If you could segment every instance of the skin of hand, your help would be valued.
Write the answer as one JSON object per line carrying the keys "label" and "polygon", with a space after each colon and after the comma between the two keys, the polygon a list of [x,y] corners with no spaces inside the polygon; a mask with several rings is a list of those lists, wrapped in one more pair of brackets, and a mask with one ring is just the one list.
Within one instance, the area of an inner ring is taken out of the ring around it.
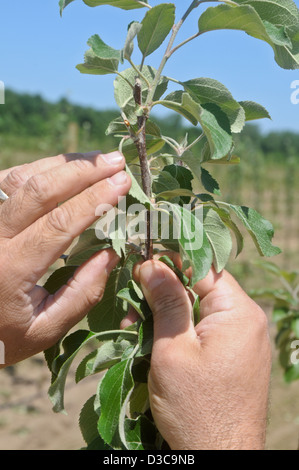
{"label": "skin of hand", "polygon": [[117,205],[119,197],[125,196],[131,187],[131,180],[124,170],[126,159],[119,153],[102,154],[98,151],[86,154],[61,155],[44,159],[0,172],[0,187],[9,197],[0,207],[0,339],[5,345],[5,364],[0,367],[11,365],[50,347],[83,317],[102,297],[108,276],[119,260],[113,250],[106,250],[98,253],[78,269],[68,283],[52,296],[37,284],[48,269],[65,251],[78,236],[98,219],[96,213],[101,204]]}
{"label": "skin of hand", "polygon": [[[135,268],[135,279],[140,282],[154,318],[154,340],[148,384],[149,388],[151,409],[156,425],[172,450],[264,450],[267,419],[269,386],[271,370],[271,350],[266,315],[254,301],[248,297],[233,277],[227,271],[217,274],[212,269],[207,277],[195,285],[194,290],[201,298],[200,307],[201,320],[195,327],[193,323],[191,302],[188,293],[174,273],[164,264],[158,261],[148,261]],[[122,321],[122,328],[137,320],[135,312],[130,312],[127,318]],[[174,262],[180,267],[177,258]]]}

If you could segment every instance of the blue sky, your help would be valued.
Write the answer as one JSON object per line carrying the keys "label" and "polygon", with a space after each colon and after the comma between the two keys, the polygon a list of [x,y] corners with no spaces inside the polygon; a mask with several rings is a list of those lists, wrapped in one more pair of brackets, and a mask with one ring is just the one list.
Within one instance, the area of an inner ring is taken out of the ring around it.
{"label": "blue sky", "polygon": [[[126,35],[127,25],[133,20],[140,20],[146,10],[123,11],[109,6],[89,8],[81,0],[77,0],[66,9],[61,20],[59,13],[58,0],[2,0],[0,6],[1,27],[0,32],[0,78],[6,86],[18,91],[41,94],[44,98],[53,101],[65,96],[74,103],[93,106],[99,109],[114,108],[113,81],[111,76],[92,76],[82,75],[74,68],[82,59],[87,47],[86,42],[90,36],[96,33],[108,44],[118,49],[122,48]],[[273,51],[266,43],[254,39],[241,32],[222,31],[207,33],[180,50],[167,64],[165,74],[181,80],[185,80],[198,77],[208,77],[216,79],[226,85],[237,100],[251,100],[259,102],[267,108],[273,119],[261,121],[261,128],[266,131],[281,129],[299,130],[299,106],[291,103],[291,82],[299,79],[299,71],[287,71],[279,68],[273,57]],[[198,8],[187,21],[177,40],[182,40],[197,31]],[[147,58],[151,66],[158,66],[162,54],[158,52]],[[173,0],[177,7],[178,15],[183,12],[188,4],[187,0]],[[161,2],[153,0],[149,2],[153,5]],[[138,63],[138,53],[133,58]],[[299,1],[294,2],[299,6]]]}

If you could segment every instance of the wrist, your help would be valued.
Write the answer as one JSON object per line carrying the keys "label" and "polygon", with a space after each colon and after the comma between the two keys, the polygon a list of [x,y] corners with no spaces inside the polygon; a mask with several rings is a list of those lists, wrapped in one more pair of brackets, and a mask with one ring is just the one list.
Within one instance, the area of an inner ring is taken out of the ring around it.
{"label": "wrist", "polygon": [[206,416],[206,420],[203,415],[198,419],[194,419],[194,423],[187,435],[186,430],[180,430],[172,441],[168,443],[172,450],[265,450],[267,420],[265,415],[262,419],[252,419],[252,417],[247,418],[243,414],[242,421],[234,418],[230,422],[219,419],[211,420],[211,416]]}

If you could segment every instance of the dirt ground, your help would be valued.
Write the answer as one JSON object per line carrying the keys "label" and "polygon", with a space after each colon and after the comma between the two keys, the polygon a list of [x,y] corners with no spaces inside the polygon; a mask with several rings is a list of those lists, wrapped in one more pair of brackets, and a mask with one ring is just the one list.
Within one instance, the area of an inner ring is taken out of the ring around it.
{"label": "dirt ground", "polygon": [[[76,386],[74,380],[74,370],[72,370],[68,379],[65,397],[65,403],[68,415],[54,414],[51,408],[51,404],[47,396],[47,392],[49,385],[49,372],[41,354],[11,368],[5,369],[0,372],[0,450],[78,450],[84,445],[78,425],[78,421],[80,410],[87,399],[95,393],[98,377],[90,377]],[[267,446],[268,450],[294,450],[298,449],[299,431],[299,381],[288,386],[283,382],[282,373],[276,361],[274,362],[272,378]]]}

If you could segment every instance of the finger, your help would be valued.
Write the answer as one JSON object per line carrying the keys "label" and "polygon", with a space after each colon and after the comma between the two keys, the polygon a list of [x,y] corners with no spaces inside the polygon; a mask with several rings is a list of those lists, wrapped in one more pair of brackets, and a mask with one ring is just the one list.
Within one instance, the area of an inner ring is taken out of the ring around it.
{"label": "finger", "polygon": [[129,311],[126,317],[122,320],[120,325],[120,329],[124,329],[134,324],[140,317],[136,311],[131,307],[130,307]]}
{"label": "finger", "polygon": [[164,264],[158,261],[147,261],[140,268],[140,282],[147,301],[153,313],[154,319],[154,341],[164,338],[175,338],[179,336],[189,336],[195,334],[192,321],[192,310],[188,295],[184,287],[176,275]]}
{"label": "finger", "polygon": [[37,174],[42,173],[51,169],[57,166],[73,160],[80,159],[88,158],[96,153],[98,154],[101,152],[89,152],[91,153],[81,154],[77,153],[71,154],[60,155],[53,157],[49,157],[37,160],[31,163],[26,164],[17,166],[3,171],[0,176],[1,185],[1,189],[10,197],[14,192],[25,184],[28,179]]}
{"label": "finger", "polygon": [[96,153],[81,159],[76,159],[64,164],[56,166],[45,172],[33,176],[20,188],[2,205],[0,215],[0,237],[11,238],[18,234],[45,214],[51,211],[60,203],[78,194],[93,184],[111,176],[124,168],[125,164],[124,157],[118,152],[105,155]]}
{"label": "finger", "polygon": [[206,278],[200,281],[194,286],[193,290],[200,298],[200,317],[201,319],[219,312],[231,311],[233,309],[238,305],[238,297],[245,294],[235,279],[226,271],[222,271],[218,275],[212,267]]}
{"label": "finger", "polygon": [[99,217],[99,211],[101,208],[114,207],[119,201],[119,199],[126,195],[129,190],[131,185],[131,181],[128,175],[122,171],[105,180],[99,182],[88,188],[78,195],[74,197],[39,219],[29,227],[9,241],[9,246],[10,256],[16,268],[19,279],[27,279],[28,283],[27,290],[43,276],[47,270],[65,251],[69,247],[73,240],[93,224]]}
{"label": "finger", "polygon": [[102,298],[107,280],[111,272],[120,260],[113,250],[104,250],[96,254],[78,269],[68,283],[53,295],[48,295],[36,312],[36,317],[29,331],[26,335],[30,343],[30,338],[34,338],[35,347],[36,351],[44,350],[52,345],[83,318]]}
{"label": "finger", "polygon": [[10,172],[19,167],[20,166],[16,166],[3,170],[0,171],[0,184],[2,180],[3,181]]}
{"label": "finger", "polygon": [[[154,257],[155,260],[159,260],[162,256],[166,256],[170,258],[173,262],[177,268],[182,269],[182,262],[180,254],[176,252],[164,252],[163,254],[161,253],[155,254]],[[133,277],[136,282],[140,282],[140,268],[144,262],[144,260],[141,260],[135,264],[133,268]],[[192,274],[192,272],[191,268],[188,268],[184,273],[187,277],[191,278]]]}

